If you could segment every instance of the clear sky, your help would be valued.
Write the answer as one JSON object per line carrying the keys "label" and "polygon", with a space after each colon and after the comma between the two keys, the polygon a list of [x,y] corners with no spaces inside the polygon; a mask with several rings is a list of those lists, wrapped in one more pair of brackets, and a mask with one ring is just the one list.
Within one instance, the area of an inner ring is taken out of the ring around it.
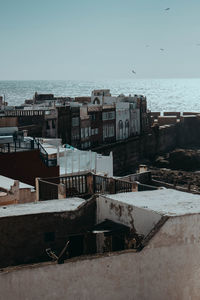
{"label": "clear sky", "polygon": [[[53,79],[85,79],[89,80],[104,79],[143,78],[200,77],[200,0],[59,0],[0,0],[0,80]],[[136,70],[135,76],[131,70]]]}

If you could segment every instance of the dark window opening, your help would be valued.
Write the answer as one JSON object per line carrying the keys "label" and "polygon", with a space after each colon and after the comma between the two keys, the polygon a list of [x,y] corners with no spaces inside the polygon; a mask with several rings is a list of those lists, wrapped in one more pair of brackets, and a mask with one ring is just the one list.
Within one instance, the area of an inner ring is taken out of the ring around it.
{"label": "dark window opening", "polygon": [[54,242],[55,240],[55,232],[46,232],[44,235],[44,241],[47,242]]}
{"label": "dark window opening", "polygon": [[84,251],[84,236],[82,235],[76,235],[74,236],[70,236],[69,239],[69,246],[68,250],[69,254],[69,258],[82,255]]}
{"label": "dark window opening", "polygon": [[124,245],[125,241],[124,240],[124,236],[120,235],[113,235],[112,238],[112,249],[113,251],[117,251],[124,250]]}
{"label": "dark window opening", "polygon": [[52,128],[55,129],[56,128],[55,121],[56,120],[52,120]]}

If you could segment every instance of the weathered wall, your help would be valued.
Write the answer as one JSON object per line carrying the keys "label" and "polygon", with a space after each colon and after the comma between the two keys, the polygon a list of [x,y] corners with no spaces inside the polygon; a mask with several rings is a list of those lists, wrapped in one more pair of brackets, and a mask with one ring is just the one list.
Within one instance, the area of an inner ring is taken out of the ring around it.
{"label": "weathered wall", "polygon": [[0,154],[0,174],[7,177],[18,180],[25,183],[35,186],[35,178],[38,177],[44,178],[47,177],[59,177],[59,166],[48,167],[44,164],[40,157],[39,150],[30,150],[32,151],[27,151],[11,153],[6,153]]}
{"label": "weathered wall", "polygon": [[172,126],[170,127],[165,127],[159,130],[154,130],[151,134],[147,134],[139,137],[139,136],[135,137],[119,142],[118,142],[93,149],[93,150],[106,155],[110,155],[109,154],[111,150],[113,153],[114,171],[114,175],[123,175],[133,173],[138,166],[141,160],[145,159],[143,158],[149,159],[153,158],[155,155],[161,152],[165,152],[174,149],[176,145],[177,139],[176,137],[177,133],[177,126]]}
{"label": "weathered wall", "polygon": [[[29,215],[6,217],[0,218],[0,267],[36,262],[52,260],[47,255],[45,250],[50,247],[58,255],[65,246],[68,236],[74,234],[84,233],[95,225],[96,217],[96,204],[95,200],[88,201],[78,209],[74,211],[35,214]],[[49,241],[45,240],[45,234],[50,232],[55,234],[55,240]]]}
{"label": "weathered wall", "polygon": [[139,208],[132,205],[118,201],[107,198],[104,196],[100,196],[97,200],[97,224],[107,219],[111,220],[118,223],[129,226],[132,229],[137,233],[146,236],[154,227],[158,222],[161,219],[162,215],[152,211],[148,211],[144,209]]}
{"label": "weathered wall", "polygon": [[158,127],[153,128],[151,133],[140,136],[135,137],[122,141],[107,145],[92,149],[97,152],[108,155],[111,151],[113,152],[114,170],[114,175],[119,175],[117,176],[133,173],[137,169],[140,162],[145,159],[152,159],[157,155],[162,153],[171,151],[178,147],[200,146],[200,117],[188,116],[186,117],[182,117],[181,122],[174,125],[169,125],[163,126],[158,129]]}
{"label": "weathered wall", "polygon": [[20,203],[24,203],[35,202],[36,200],[36,192],[34,191],[30,191],[32,190],[28,188],[25,188],[21,189],[16,190],[18,191],[11,192],[13,191],[9,191],[5,194],[7,195],[0,195],[0,205],[7,205]]}
{"label": "weathered wall", "polygon": [[95,300],[101,299],[110,300],[114,299],[119,300],[124,299],[161,300],[186,300],[190,299],[194,300],[199,299],[200,291],[199,279],[200,275],[200,267],[199,263],[200,255],[200,241],[199,237],[200,227],[200,215],[187,215],[189,216],[175,217],[168,220],[150,242],[149,245],[140,252],[136,253],[128,251],[120,254],[116,253],[111,254],[92,259],[77,260],[60,265],[53,264],[44,266],[40,266],[0,273],[0,284],[1,288],[0,299],[31,300],[39,299],[48,300],[72,299]]}

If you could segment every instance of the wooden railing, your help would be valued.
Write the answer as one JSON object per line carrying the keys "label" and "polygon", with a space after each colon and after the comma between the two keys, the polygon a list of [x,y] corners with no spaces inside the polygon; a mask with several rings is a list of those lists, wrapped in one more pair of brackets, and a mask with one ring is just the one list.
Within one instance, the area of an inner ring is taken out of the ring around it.
{"label": "wooden railing", "polygon": [[[111,194],[129,192],[136,190],[136,183],[132,182],[123,181],[118,179],[106,177],[89,173],[85,173],[83,174],[71,175],[59,177],[40,179],[38,179],[40,183],[39,186],[45,185],[44,189],[40,188],[39,191],[39,200],[55,199],[55,193],[54,195],[55,186],[57,186],[57,190],[58,192],[57,197],[63,197],[61,198],[77,196],[84,197],[89,196],[95,194]],[[48,190],[49,186],[53,185],[49,192]],[[60,189],[62,189],[62,194],[58,194]],[[43,195],[40,195],[41,191]],[[46,195],[43,194],[46,193]]]}
{"label": "wooden railing", "polygon": [[39,200],[49,200],[58,199],[58,185],[51,182],[48,182],[43,180],[39,180],[38,182],[39,194]]}

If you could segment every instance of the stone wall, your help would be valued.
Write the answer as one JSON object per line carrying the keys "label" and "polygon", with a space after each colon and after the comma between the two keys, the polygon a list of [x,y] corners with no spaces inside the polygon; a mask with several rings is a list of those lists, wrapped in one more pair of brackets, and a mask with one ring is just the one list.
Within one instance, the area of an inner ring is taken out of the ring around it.
{"label": "stone wall", "polygon": [[141,162],[146,159],[153,159],[157,155],[174,150],[176,148],[181,147],[200,146],[200,118],[193,116],[182,116],[180,122],[174,125],[157,126],[153,127],[151,133],[144,135],[131,138],[124,141],[117,142],[112,144],[106,145],[93,149],[93,150],[108,156],[111,150],[113,153],[114,171],[114,175],[118,176],[133,173],[135,172]]}

